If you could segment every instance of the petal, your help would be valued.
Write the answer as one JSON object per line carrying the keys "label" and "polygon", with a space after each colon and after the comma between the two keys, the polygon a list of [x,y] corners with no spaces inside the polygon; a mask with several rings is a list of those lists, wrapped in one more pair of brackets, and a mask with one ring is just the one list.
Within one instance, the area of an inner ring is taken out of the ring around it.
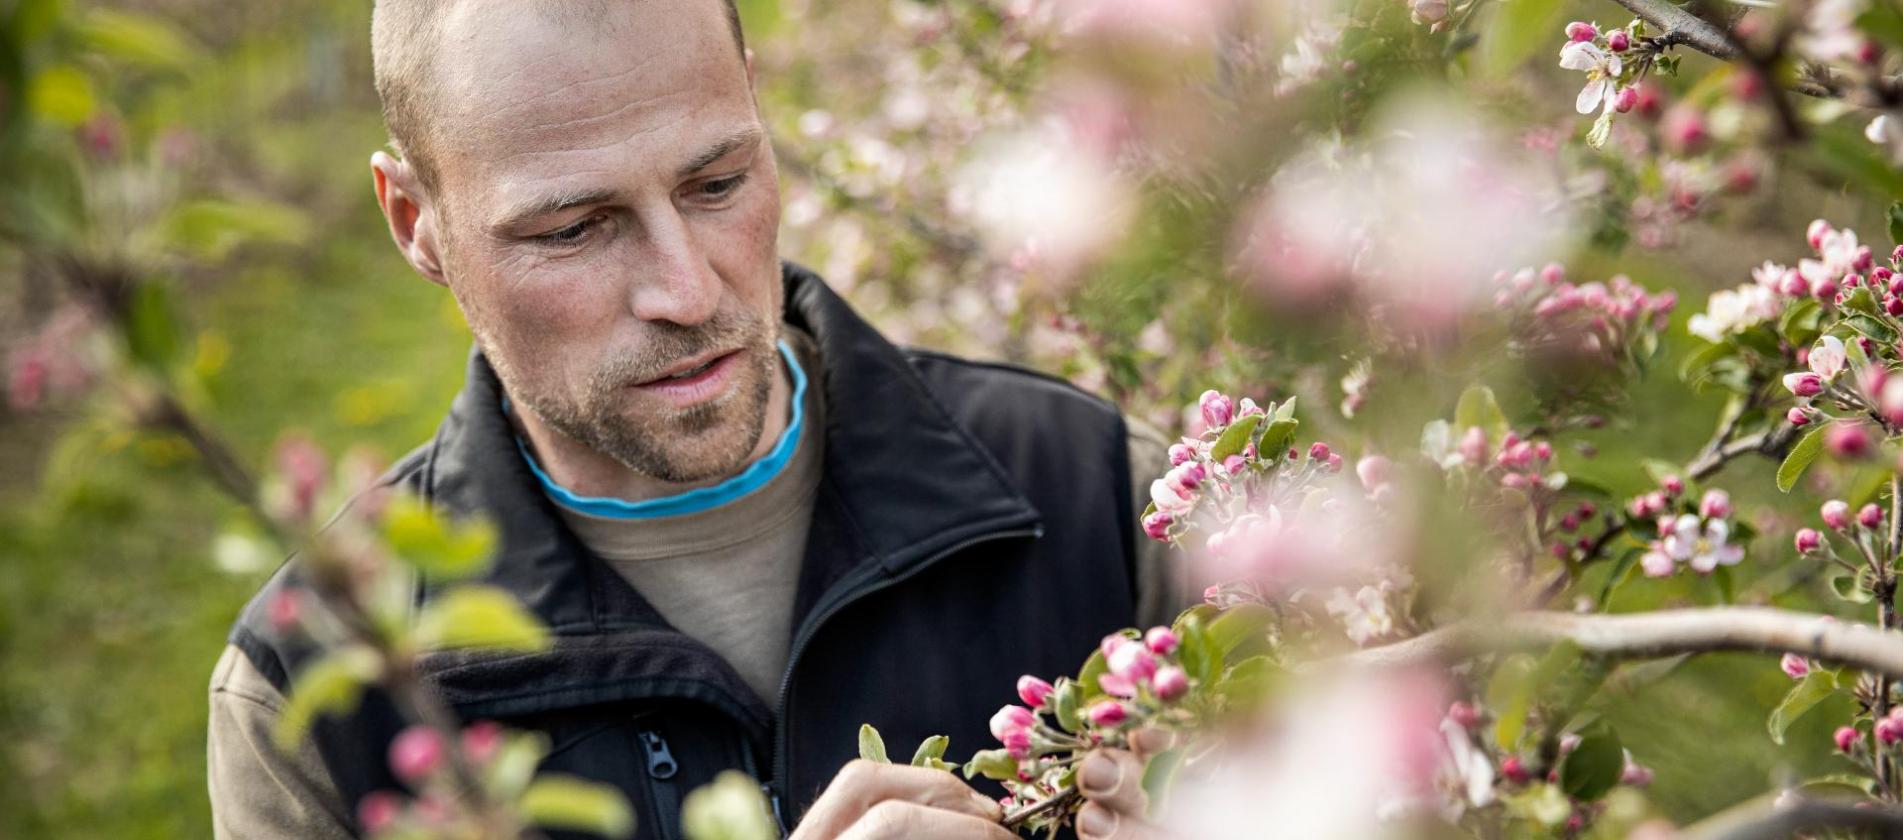
{"label": "petal", "polygon": [[1609,76],[1615,78],[1621,75],[1623,66],[1620,56],[1615,53],[1608,53],[1605,65],[1605,73]]}
{"label": "petal", "polygon": [[1599,59],[1599,52],[1595,46],[1588,42],[1573,42],[1562,48],[1559,65],[1563,68],[1578,71],[1591,71],[1601,63]]}
{"label": "petal", "polygon": [[1711,573],[1719,562],[1717,556],[1711,552],[1704,552],[1698,554],[1690,560],[1690,566],[1699,573]]}
{"label": "petal", "polygon": [[1590,114],[1600,105],[1605,93],[1605,86],[1602,81],[1594,80],[1587,83],[1580,92],[1576,100],[1576,111],[1581,114]]}
{"label": "petal", "polygon": [[1676,568],[1671,557],[1655,550],[1643,555],[1640,562],[1642,569],[1647,576],[1656,577],[1670,576]]}

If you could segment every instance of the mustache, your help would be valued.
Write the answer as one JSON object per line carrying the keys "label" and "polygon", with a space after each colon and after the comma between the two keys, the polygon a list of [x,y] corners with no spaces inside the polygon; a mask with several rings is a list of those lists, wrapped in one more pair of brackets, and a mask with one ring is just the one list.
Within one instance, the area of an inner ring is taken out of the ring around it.
{"label": "mustache", "polygon": [[667,322],[651,322],[648,326],[649,333],[638,350],[611,358],[598,367],[593,378],[596,391],[606,392],[634,383],[650,381],[684,360],[717,351],[731,350],[765,343],[770,337],[770,331],[762,319],[741,313],[722,312],[702,324],[688,326]]}

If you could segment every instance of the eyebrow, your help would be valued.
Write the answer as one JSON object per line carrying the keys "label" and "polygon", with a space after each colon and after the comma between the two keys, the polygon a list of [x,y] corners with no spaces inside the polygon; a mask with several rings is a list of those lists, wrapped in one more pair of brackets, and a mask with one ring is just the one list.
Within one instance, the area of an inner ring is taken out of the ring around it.
{"label": "eyebrow", "polygon": [[[559,213],[575,207],[608,202],[618,195],[617,191],[606,188],[582,188],[547,195],[532,199],[504,213],[491,229],[495,231],[510,231],[540,217]],[[696,173],[738,149],[757,141],[763,136],[763,131],[757,126],[750,125],[733,131],[705,148],[677,170],[677,177],[685,178]]]}
{"label": "eyebrow", "polygon": [[760,138],[763,133],[759,127],[750,125],[731,132],[705,149],[677,170],[677,177],[687,177],[710,165],[741,147]]}

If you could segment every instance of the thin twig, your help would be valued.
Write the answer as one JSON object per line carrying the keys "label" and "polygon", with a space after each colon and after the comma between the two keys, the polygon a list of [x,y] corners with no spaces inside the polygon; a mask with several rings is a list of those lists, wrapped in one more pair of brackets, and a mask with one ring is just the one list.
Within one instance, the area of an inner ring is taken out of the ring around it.
{"label": "thin twig", "polygon": [[1001,822],[1008,828],[1014,828],[1031,819],[1066,805],[1080,796],[1079,790],[1074,786],[1067,786],[1060,789],[1051,797],[1034,804],[1006,814]]}
{"label": "thin twig", "polygon": [[1872,807],[1866,802],[1809,799],[1778,808],[1765,796],[1688,828],[1679,835],[1684,840],[1779,840],[1828,828],[1856,829],[1871,832],[1857,836],[1903,838],[1903,811],[1886,807]]}

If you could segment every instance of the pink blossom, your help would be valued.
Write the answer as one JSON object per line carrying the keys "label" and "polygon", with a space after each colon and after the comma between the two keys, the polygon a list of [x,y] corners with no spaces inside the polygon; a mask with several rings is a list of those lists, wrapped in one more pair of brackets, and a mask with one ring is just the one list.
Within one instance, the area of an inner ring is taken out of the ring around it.
{"label": "pink blossom", "polygon": [[1787,412],[1786,419],[1793,427],[1800,427],[1809,423],[1810,419],[1803,409],[1798,407],[1793,407]]}
{"label": "pink blossom", "polygon": [[1882,524],[1883,516],[1882,510],[1876,503],[1868,503],[1859,510],[1857,517],[1859,523],[1865,527],[1874,529]]}
{"label": "pink blossom", "polygon": [[1801,528],[1796,532],[1794,540],[1796,549],[1801,553],[1807,554],[1819,549],[1822,544],[1822,536],[1820,532],[1810,528]]}
{"label": "pink blossom", "polygon": [[1105,658],[1110,673],[1129,681],[1136,682],[1149,679],[1156,671],[1158,664],[1153,654],[1142,644],[1126,639],[1123,644],[1118,645],[1114,651]]}
{"label": "pink blossom", "polygon": [[1824,443],[1826,449],[1836,457],[1849,460],[1860,459],[1870,454],[1874,444],[1870,434],[1862,423],[1837,423],[1826,429]]}
{"label": "pink blossom", "polygon": [[1683,493],[1685,488],[1682,478],[1675,474],[1671,474],[1664,477],[1661,481],[1661,487],[1666,495],[1675,497]]}
{"label": "pink blossom", "polygon": [[1160,668],[1154,677],[1153,686],[1157,696],[1162,700],[1171,701],[1181,697],[1188,689],[1188,677],[1186,671],[1180,667],[1171,665]]}
{"label": "pink blossom", "polygon": [[1843,341],[1835,336],[1822,336],[1818,346],[1813,347],[1807,359],[1811,371],[1816,374],[1825,382],[1831,382],[1847,366],[1847,353]]}
{"label": "pink blossom", "polygon": [[1509,782],[1516,785],[1524,784],[1531,780],[1531,775],[1526,769],[1522,761],[1516,756],[1507,756],[1501,763],[1501,775]]}
{"label": "pink blossom", "polygon": [[1362,458],[1356,463],[1356,474],[1366,489],[1371,492],[1390,482],[1392,475],[1392,462],[1385,457],[1378,455],[1369,455]]}
{"label": "pink blossom", "polygon": [[401,732],[390,744],[388,759],[391,768],[397,777],[409,782],[416,782],[429,775],[441,764],[444,754],[443,736],[433,728],[422,725],[412,725]]}
{"label": "pink blossom", "polygon": [[1842,752],[1850,752],[1862,739],[1861,731],[1852,726],[1843,726],[1834,731],[1833,741],[1837,749]]}
{"label": "pink blossom", "polygon": [[1321,461],[1327,461],[1331,453],[1329,446],[1325,443],[1319,441],[1312,444],[1308,451],[1308,456],[1310,460]]}
{"label": "pink blossom", "polygon": [[401,811],[401,802],[397,794],[387,790],[378,790],[367,794],[359,800],[357,811],[358,824],[368,833],[375,834],[391,827],[395,822]]}
{"label": "pink blossom", "polygon": [[1203,420],[1211,428],[1218,428],[1228,425],[1231,421],[1233,413],[1233,405],[1228,397],[1212,389],[1204,391],[1198,401]]}
{"label": "pink blossom", "polygon": [[1468,428],[1463,435],[1457,447],[1457,451],[1468,464],[1478,466],[1486,460],[1488,449],[1486,433],[1481,427],[1474,426]]}
{"label": "pink blossom", "polygon": [[1127,709],[1123,703],[1113,700],[1102,700],[1090,706],[1087,710],[1087,718],[1092,724],[1102,727],[1113,727],[1119,725],[1125,721],[1128,714]]}
{"label": "pink blossom", "polygon": [[[1626,52],[1630,47],[1630,35],[1624,30],[1615,30],[1607,35],[1607,47],[1614,52]],[[1633,98],[1636,103],[1636,95]]]}
{"label": "pink blossom", "polygon": [[1820,515],[1824,523],[1832,529],[1841,530],[1847,528],[1850,522],[1850,510],[1848,504],[1841,500],[1830,500],[1823,504],[1820,510]]}
{"label": "pink blossom", "polygon": [[1030,755],[1032,743],[1030,732],[1024,728],[1007,732],[1000,740],[1008,754],[1014,758],[1022,759]]}
{"label": "pink blossom", "polygon": [[1473,705],[1465,701],[1456,701],[1449,706],[1446,717],[1462,728],[1469,729],[1473,728],[1479,722],[1479,712]]}
{"label": "pink blossom", "polygon": [[1619,113],[1627,113],[1631,111],[1637,106],[1639,99],[1639,94],[1636,88],[1632,86],[1627,86],[1619,90],[1613,101],[1613,109]]}
{"label": "pink blossom", "polygon": [[1824,388],[1824,383],[1821,377],[1814,373],[1804,372],[1789,373],[1783,377],[1783,385],[1797,397],[1804,398],[1815,396],[1823,392]]}
{"label": "pink blossom", "polygon": [[1178,443],[1170,445],[1168,452],[1170,463],[1173,468],[1193,459],[1195,455],[1194,450],[1185,444]]}
{"label": "pink blossom", "polygon": [[464,728],[461,738],[463,752],[470,761],[478,765],[486,764],[499,752],[503,739],[503,731],[500,724],[491,720],[480,720]]}
{"label": "pink blossom", "polygon": [[1026,731],[1035,725],[1036,717],[1031,710],[1022,706],[1008,704],[1000,708],[990,719],[989,726],[991,734],[1002,742],[1010,733]]}
{"label": "pink blossom", "polygon": [[1729,495],[1724,490],[1714,488],[1707,491],[1702,498],[1700,506],[1700,515],[1708,519],[1720,519],[1729,517],[1732,511]]}
{"label": "pink blossom", "polygon": [[1169,538],[1169,530],[1174,522],[1174,518],[1171,514],[1159,510],[1145,517],[1142,523],[1145,532],[1151,539],[1166,542]]}
{"label": "pink blossom", "polygon": [[1793,653],[1785,653],[1780,660],[1780,667],[1792,680],[1800,680],[1807,676],[1810,670],[1810,664],[1806,659]]}
{"label": "pink blossom", "polygon": [[1894,744],[1903,739],[1903,721],[1893,717],[1885,717],[1876,721],[1873,729],[1873,733],[1878,741],[1884,744]]}
{"label": "pink blossom", "polygon": [[1175,633],[1168,627],[1159,626],[1151,628],[1145,635],[1144,642],[1147,648],[1156,655],[1166,656],[1174,652],[1178,646],[1179,641]]}
{"label": "pink blossom", "polygon": [[1033,675],[1026,674],[1020,677],[1016,685],[1018,695],[1025,705],[1034,709],[1043,707],[1046,701],[1054,691],[1054,686],[1050,683]]}
{"label": "pink blossom", "polygon": [[1598,31],[1593,24],[1581,21],[1572,21],[1565,28],[1565,34],[1569,41],[1574,43],[1592,41],[1597,37]]}

